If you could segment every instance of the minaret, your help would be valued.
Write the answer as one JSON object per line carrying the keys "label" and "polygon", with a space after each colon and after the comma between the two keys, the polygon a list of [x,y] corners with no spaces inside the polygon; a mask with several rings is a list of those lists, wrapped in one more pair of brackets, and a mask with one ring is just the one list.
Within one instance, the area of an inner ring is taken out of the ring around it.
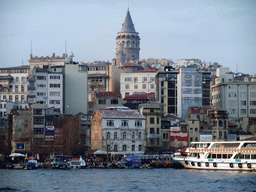
{"label": "minaret", "polygon": [[116,49],[115,60],[116,58],[115,65],[122,68],[123,64],[129,62],[130,59],[137,61],[139,60],[140,42],[140,40],[139,33],[135,31],[134,25],[131,18],[129,10],[129,6],[128,4],[128,8],[124,22],[122,26],[121,32],[119,32],[116,38]]}

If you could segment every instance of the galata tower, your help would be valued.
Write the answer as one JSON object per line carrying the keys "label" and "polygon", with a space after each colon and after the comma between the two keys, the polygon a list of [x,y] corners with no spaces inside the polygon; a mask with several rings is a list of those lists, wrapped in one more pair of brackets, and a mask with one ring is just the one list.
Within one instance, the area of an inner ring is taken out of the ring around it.
{"label": "galata tower", "polygon": [[135,31],[134,25],[131,18],[129,10],[129,5],[128,8],[124,22],[122,26],[121,32],[118,32],[118,34],[116,38],[116,51],[115,58],[113,61],[114,66],[122,67],[124,63],[128,63],[131,60],[135,61],[135,62],[139,60],[140,42],[140,40],[139,33]]}

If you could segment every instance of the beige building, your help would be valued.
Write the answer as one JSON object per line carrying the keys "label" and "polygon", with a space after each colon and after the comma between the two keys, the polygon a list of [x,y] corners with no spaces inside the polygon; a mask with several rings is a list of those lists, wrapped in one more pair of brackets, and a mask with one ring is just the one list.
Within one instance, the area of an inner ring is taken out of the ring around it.
{"label": "beige building", "polygon": [[94,93],[97,91],[101,92],[102,91],[119,92],[120,88],[120,75],[121,69],[110,64],[110,63],[99,62],[97,63],[91,64],[87,64],[88,70],[88,101],[94,101]]}
{"label": "beige building", "polygon": [[196,142],[200,141],[200,121],[197,119],[192,119],[188,118],[187,120],[186,118],[187,128],[189,132],[189,141],[190,143],[194,141],[198,141]]}
{"label": "beige building", "polygon": [[162,109],[160,104],[155,102],[151,102],[153,103],[148,103],[142,104],[139,106],[139,110],[142,115],[146,117],[146,153],[151,154],[157,154],[161,153],[162,147],[162,142],[161,137],[162,139],[161,125]]}
{"label": "beige building", "polygon": [[[30,59],[28,60],[30,64],[30,75],[32,75],[34,69],[37,68],[43,68],[43,66],[64,66],[65,62],[67,62],[68,57],[69,58],[67,54],[63,54],[62,56],[55,56],[55,53],[53,53],[51,57],[49,56],[44,57],[42,56],[40,57],[36,56],[32,57],[34,56],[31,54],[30,55]],[[72,55],[69,57],[74,57],[73,52]]]}
{"label": "beige building", "polygon": [[27,65],[21,65],[23,66],[14,67],[0,68],[0,90],[1,94],[0,113],[0,117],[2,117],[6,118],[7,116],[7,103],[12,103],[20,107],[18,108],[28,107],[27,102],[28,93],[29,85],[28,77],[29,71],[29,66]]}

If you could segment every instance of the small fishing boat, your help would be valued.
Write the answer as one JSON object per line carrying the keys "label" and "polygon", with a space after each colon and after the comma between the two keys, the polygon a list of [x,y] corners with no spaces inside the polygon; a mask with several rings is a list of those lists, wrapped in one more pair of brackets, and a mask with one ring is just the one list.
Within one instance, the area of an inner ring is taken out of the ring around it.
{"label": "small fishing boat", "polygon": [[37,160],[33,159],[35,158],[31,156],[28,161],[28,162],[25,163],[25,168],[23,169],[37,169],[38,168],[38,164]]}
{"label": "small fishing boat", "polygon": [[72,159],[72,157],[71,156],[63,155],[54,155],[54,158],[51,164],[51,167],[54,168],[62,169],[66,169],[70,168],[70,159]]}

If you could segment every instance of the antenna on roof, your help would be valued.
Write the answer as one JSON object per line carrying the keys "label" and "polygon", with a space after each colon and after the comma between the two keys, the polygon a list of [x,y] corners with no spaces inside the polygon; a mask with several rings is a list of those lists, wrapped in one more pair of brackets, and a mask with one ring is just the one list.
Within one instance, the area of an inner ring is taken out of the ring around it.
{"label": "antenna on roof", "polygon": [[65,57],[67,53],[67,44],[65,39]]}
{"label": "antenna on roof", "polygon": [[32,39],[31,41],[31,56],[32,54]]}

